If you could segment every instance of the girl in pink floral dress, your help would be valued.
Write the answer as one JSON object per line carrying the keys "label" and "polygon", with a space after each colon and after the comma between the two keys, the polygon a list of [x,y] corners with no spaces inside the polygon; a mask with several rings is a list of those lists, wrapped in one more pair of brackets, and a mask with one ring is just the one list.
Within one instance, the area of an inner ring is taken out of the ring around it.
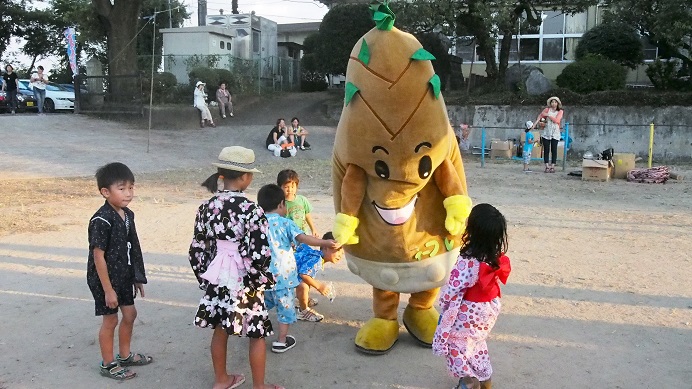
{"label": "girl in pink floral dress", "polygon": [[488,354],[486,340],[494,325],[501,308],[499,282],[505,283],[511,270],[509,258],[503,254],[507,251],[506,222],[504,216],[494,207],[488,204],[479,204],[473,208],[468,218],[466,230],[462,238],[462,245],[459,256],[446,285],[441,289],[439,302],[442,312],[436,332],[433,339],[433,354],[446,356],[449,375],[459,378],[459,384],[454,388],[465,389],[490,389],[492,370]]}

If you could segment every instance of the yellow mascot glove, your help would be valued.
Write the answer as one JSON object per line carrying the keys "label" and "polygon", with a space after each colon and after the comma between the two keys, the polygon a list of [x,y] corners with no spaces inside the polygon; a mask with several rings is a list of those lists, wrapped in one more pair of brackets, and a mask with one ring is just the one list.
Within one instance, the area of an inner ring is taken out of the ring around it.
{"label": "yellow mascot glove", "polygon": [[342,245],[351,244],[357,244],[359,240],[358,236],[355,235],[355,231],[359,223],[359,218],[342,213],[338,213],[336,216],[332,232],[337,242]]}
{"label": "yellow mascot glove", "polygon": [[467,218],[470,213],[472,206],[472,201],[467,195],[454,195],[447,198],[442,202],[447,212],[445,222],[445,227],[451,235],[458,235],[462,233]]}

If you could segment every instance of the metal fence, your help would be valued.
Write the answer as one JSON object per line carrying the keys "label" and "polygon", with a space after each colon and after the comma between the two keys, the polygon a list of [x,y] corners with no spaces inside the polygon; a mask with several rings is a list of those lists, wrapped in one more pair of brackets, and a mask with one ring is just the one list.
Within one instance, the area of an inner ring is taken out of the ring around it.
{"label": "metal fence", "polygon": [[96,113],[119,114],[143,115],[144,98],[144,90],[143,79],[140,74],[132,75],[121,75],[117,76],[101,75],[95,75],[89,76],[81,74],[76,76],[75,85],[79,85],[75,90],[75,113]]}
{"label": "metal fence", "polygon": [[[214,55],[171,55],[155,56],[155,67],[160,72],[172,73],[179,84],[191,84],[190,72],[196,68],[224,69],[230,71],[232,76],[232,80],[218,80],[228,82],[234,93],[249,94],[260,94],[278,91],[300,91],[301,68],[299,59],[280,57],[275,56],[249,59],[243,59],[228,55],[212,54]],[[141,69],[151,69],[151,56],[142,56],[138,57]]]}

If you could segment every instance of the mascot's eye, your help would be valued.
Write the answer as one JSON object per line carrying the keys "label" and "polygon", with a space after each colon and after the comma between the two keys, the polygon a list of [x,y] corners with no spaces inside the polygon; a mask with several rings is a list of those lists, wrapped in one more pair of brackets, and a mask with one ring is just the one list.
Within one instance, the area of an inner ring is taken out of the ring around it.
{"label": "mascot's eye", "polygon": [[422,157],[419,163],[418,171],[420,179],[425,179],[429,178],[432,168],[432,162],[430,157],[426,155],[426,156]]}
{"label": "mascot's eye", "polygon": [[389,169],[387,165],[384,161],[380,160],[377,160],[375,164],[375,173],[380,177],[384,179],[388,179],[390,175]]}

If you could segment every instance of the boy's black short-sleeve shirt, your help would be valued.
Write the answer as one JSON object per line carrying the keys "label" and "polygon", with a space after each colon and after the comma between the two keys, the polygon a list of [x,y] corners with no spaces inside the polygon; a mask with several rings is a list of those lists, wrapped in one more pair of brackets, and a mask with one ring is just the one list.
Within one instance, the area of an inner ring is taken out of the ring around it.
{"label": "boy's black short-sleeve shirt", "polygon": [[87,268],[87,284],[95,296],[103,294],[103,288],[97,272],[94,260],[94,248],[99,248],[105,252],[105,258],[111,283],[116,292],[131,291],[135,283],[147,284],[142,254],[134,223],[134,213],[128,208],[123,208],[129,227],[111,205],[105,202],[103,206],[90,219],[88,230],[89,242],[89,252]]}
{"label": "boy's black short-sleeve shirt", "polygon": [[13,72],[12,74],[4,73],[3,77],[5,84],[5,89],[8,91],[16,90],[17,88],[17,74]]}

